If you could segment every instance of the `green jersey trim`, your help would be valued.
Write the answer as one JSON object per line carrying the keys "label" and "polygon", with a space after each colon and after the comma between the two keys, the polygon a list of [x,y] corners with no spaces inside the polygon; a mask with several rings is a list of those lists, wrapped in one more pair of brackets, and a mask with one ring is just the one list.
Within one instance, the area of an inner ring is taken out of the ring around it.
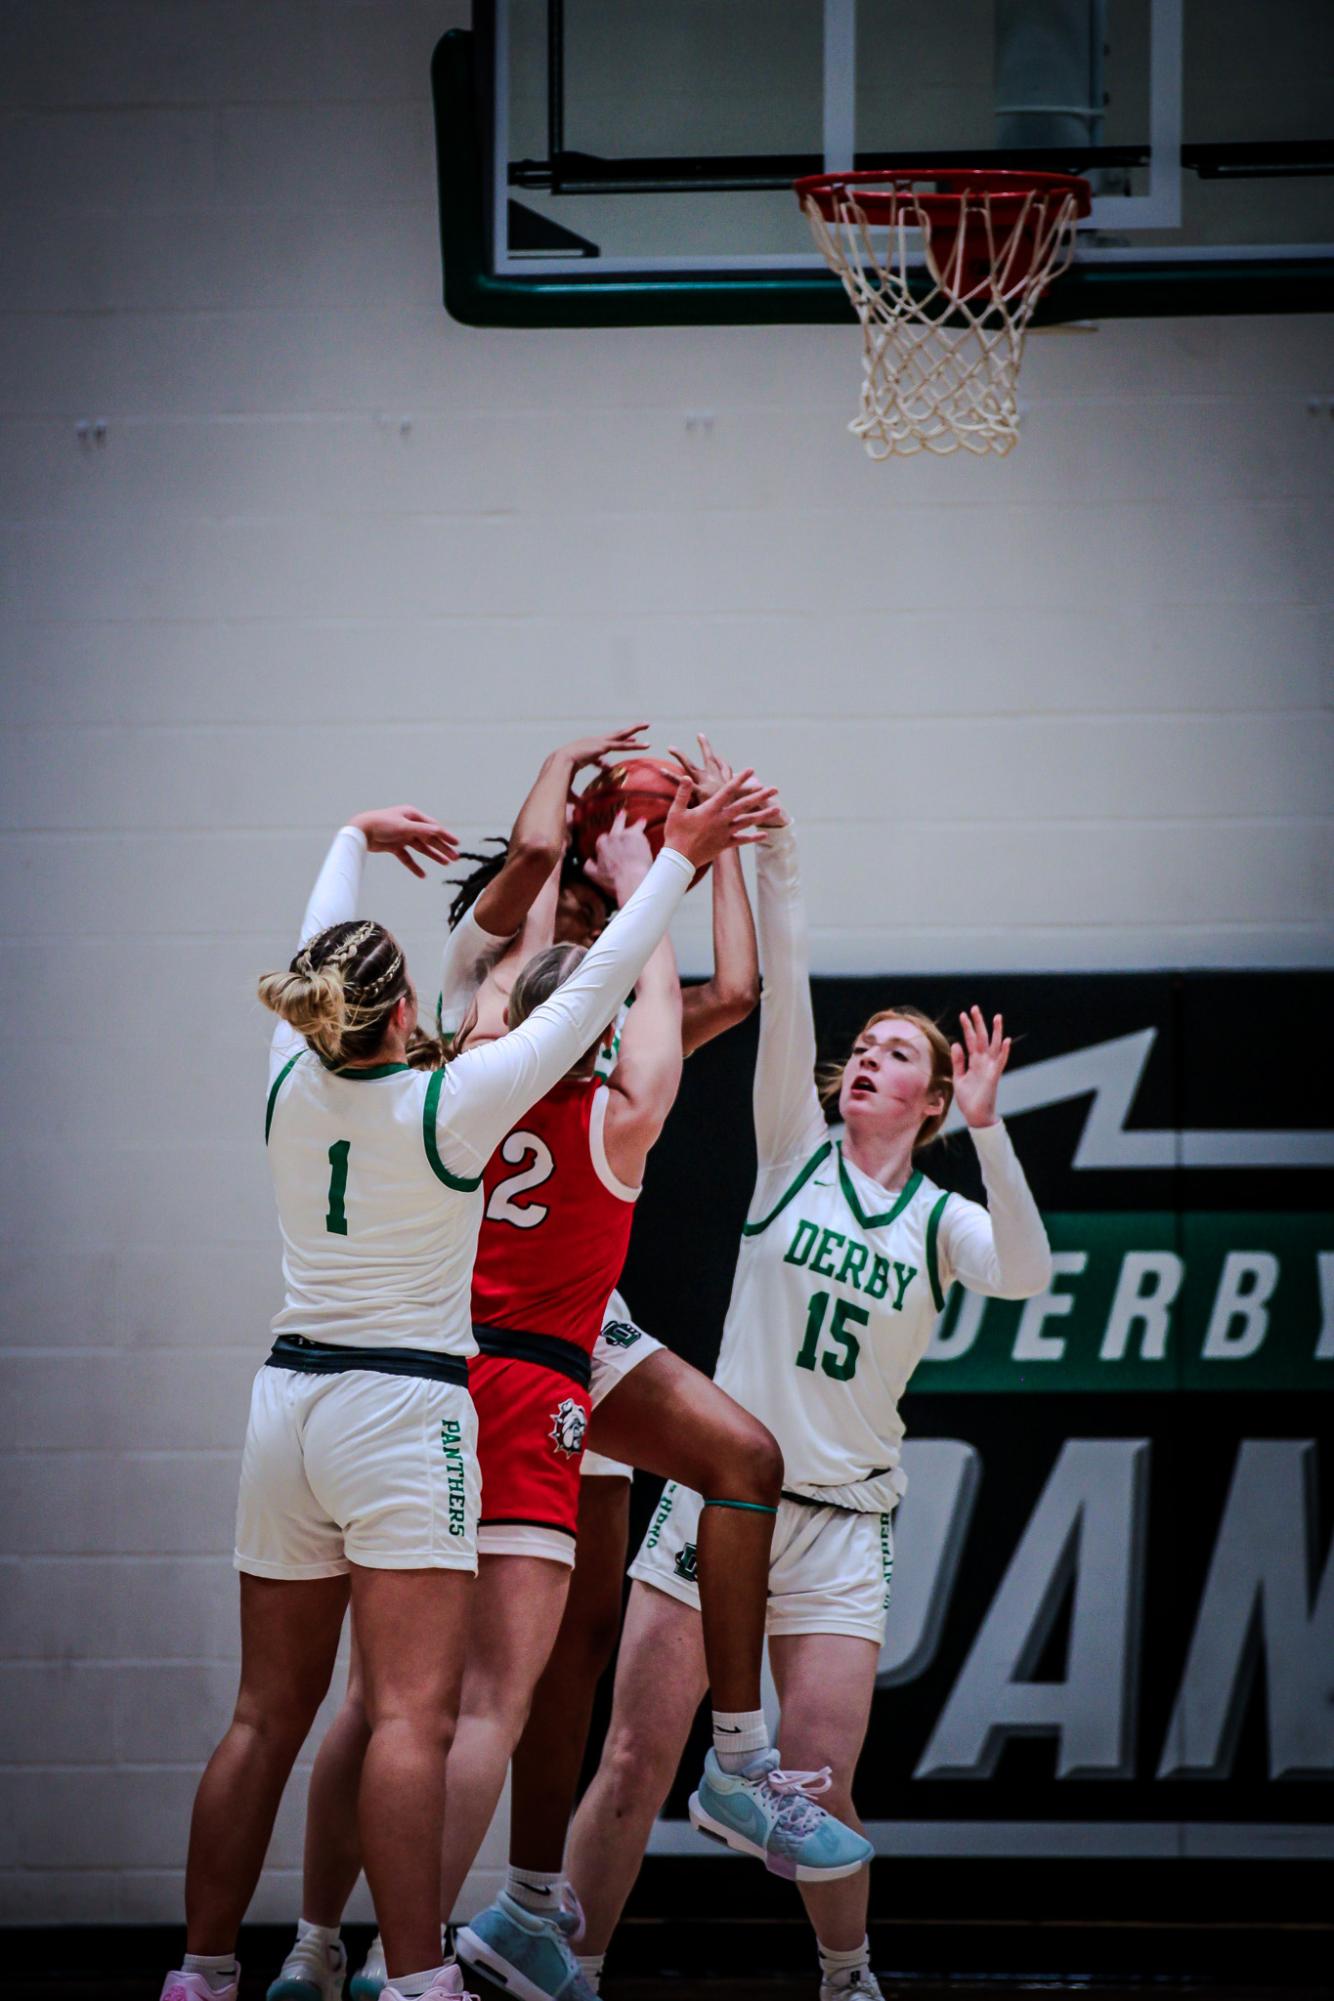
{"label": "green jersey trim", "polygon": [[747,1237],[761,1234],[795,1197],[832,1151],[833,1142],[826,1140],[816,1151],[803,1167],[769,1214],[757,1221],[742,1223],[742,1235]]}
{"label": "green jersey trim", "polygon": [[324,1066],[331,1074],[350,1081],[374,1081],[409,1071],[412,1066],[405,1062],[389,1063],[372,1066],[342,1066],[325,1062]]}
{"label": "green jersey trim", "polygon": [[444,1184],[456,1192],[471,1193],[479,1187],[483,1178],[481,1174],[471,1178],[454,1175],[444,1165],[439,1154],[436,1139],[436,1127],[439,1099],[445,1076],[444,1070],[436,1070],[431,1077],[425,1094],[423,1110],[423,1137],[428,1162],[437,1178]]}
{"label": "green jersey trim", "polygon": [[949,1197],[949,1191],[942,1193],[930,1212],[925,1239],[925,1251],[928,1274],[933,1298],[938,1313],[944,1310],[945,1299],[940,1280],[938,1258],[938,1236],[940,1221]]}
{"label": "green jersey trim", "polygon": [[267,1146],[278,1093],[289,1074],[305,1051],[298,1051],[284,1066],[276,1078],[268,1094],[265,1119],[265,1142]]}
{"label": "green jersey trim", "polygon": [[855,1217],[863,1229],[871,1230],[886,1226],[894,1221],[906,1208],[918,1191],[923,1178],[922,1170],[913,1173],[890,1210],[879,1215],[867,1215],[862,1208],[844,1160],[840,1143],[839,1150],[839,1176],[843,1193]]}

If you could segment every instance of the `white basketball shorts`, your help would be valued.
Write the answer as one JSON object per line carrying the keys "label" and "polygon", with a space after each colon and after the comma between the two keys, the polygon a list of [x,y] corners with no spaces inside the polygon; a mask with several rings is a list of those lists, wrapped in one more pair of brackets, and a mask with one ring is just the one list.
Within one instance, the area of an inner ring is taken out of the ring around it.
{"label": "white basketball shorts", "polygon": [[345,1574],[353,1564],[386,1569],[445,1568],[476,1572],[480,1496],[475,1411],[465,1386],[414,1376],[390,1375],[355,1369],[335,1374],[305,1374],[266,1364],[255,1376],[241,1475],[234,1562],[239,1571],[266,1578],[301,1580]]}
{"label": "white basketball shorts", "polygon": [[[623,1298],[614,1291],[608,1303],[607,1315],[592,1354],[591,1402],[594,1413],[602,1400],[638,1365],[663,1345],[635,1323]],[[633,1467],[586,1448],[581,1458],[581,1477],[633,1477]],[[594,1417],[590,1434],[596,1439],[596,1421]]]}
{"label": "white basketball shorts", "polygon": [[[834,1507],[784,1499],[779,1504],[772,1543],[766,1628],[770,1635],[829,1633],[866,1638],[879,1646],[883,1641],[891,1590],[893,1559],[892,1517],[886,1513],[857,1513]],[[698,1610],[697,1549],[702,1497],[672,1481],[665,1488],[629,1575]]]}

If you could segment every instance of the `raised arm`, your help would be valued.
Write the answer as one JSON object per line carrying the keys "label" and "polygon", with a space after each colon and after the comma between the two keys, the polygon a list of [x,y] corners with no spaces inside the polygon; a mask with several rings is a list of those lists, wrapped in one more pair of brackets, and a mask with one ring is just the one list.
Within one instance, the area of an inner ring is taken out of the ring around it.
{"label": "raised arm", "polygon": [[1051,1284],[1051,1255],[1043,1221],[1003,1123],[996,1116],[997,1089],[1012,1047],[997,1014],[989,1032],[978,1007],[960,1016],[964,1041],[953,1045],[954,1101],[968,1125],[979,1159],[987,1200],[986,1208],[957,1197],[943,1198],[939,1225],[940,1281],[943,1286],[956,1278],[971,1290],[998,1297],[1025,1298],[1043,1291]]}
{"label": "raised arm", "polygon": [[809,953],[796,845],[790,822],[772,829],[756,857],[759,942],[763,973],[759,1042],[754,1084],[754,1113],[759,1165],[807,1156],[828,1134],[814,1079],[816,1047],[809,977]]}
{"label": "raised arm", "polygon": [[[747,1017],[758,1003],[760,991],[759,964],[755,928],[739,855],[734,852],[721,856],[712,873],[712,908],[714,971],[710,980],[683,992],[683,1048],[687,1055]],[[698,796],[706,796],[733,775],[730,765],[713,749],[707,737],[699,734],[699,762],[689,759],[673,746],[672,753],[695,782]]]}
{"label": "raised arm", "polygon": [[[552,941],[561,867],[567,835],[566,812],[571,784],[581,767],[618,761],[643,749],[640,739],[647,724],[641,724],[573,741],[548,754],[516,818],[502,866],[447,937],[442,962],[438,1016],[442,1032],[455,1033],[474,996],[479,995],[493,972],[512,954],[519,964]],[[480,1023],[469,1038],[474,1042],[503,1033],[503,991],[479,999]]]}
{"label": "raised arm", "polygon": [[952,1195],[944,1205],[939,1226],[940,1277],[943,1288],[956,1279],[968,1289],[999,1298],[1023,1299],[1044,1291],[1051,1283],[1052,1269],[1051,1253],[1043,1221],[1003,1122],[971,1130],[988,1201],[985,1207]]}
{"label": "raised arm", "polygon": [[[339,830],[330,846],[305,909],[299,933],[298,951],[324,930],[355,917],[367,852],[391,852],[418,878],[426,873],[413,857],[414,851],[447,865],[457,858],[458,848],[455,837],[439,823],[410,805],[364,812]],[[304,1037],[280,1019],[270,1044],[270,1078],[288,1059],[306,1046]]]}
{"label": "raised arm", "polygon": [[644,881],[569,978],[516,1031],[458,1057],[443,1074],[438,1117],[438,1149],[446,1165],[461,1157],[456,1173],[474,1175],[515,1120],[565,1074],[605,1028],[647,962],[698,867],[732,845],[755,840],[765,814],[772,811],[773,791],[753,789],[748,771],[709,800],[691,809],[684,781],[667,821],[663,849]]}
{"label": "raised arm", "polygon": [[635,1001],[624,1022],[618,1058],[609,1080],[604,1142],[608,1163],[619,1181],[631,1188],[640,1186],[648,1153],[657,1140],[677,1095],[683,1063],[682,1028],[682,994],[671,939],[665,935],[651,954],[636,983]]}

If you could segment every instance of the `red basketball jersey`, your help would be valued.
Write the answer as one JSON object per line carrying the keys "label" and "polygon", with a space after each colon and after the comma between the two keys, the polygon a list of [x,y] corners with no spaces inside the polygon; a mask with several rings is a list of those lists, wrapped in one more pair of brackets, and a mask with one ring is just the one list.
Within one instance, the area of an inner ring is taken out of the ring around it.
{"label": "red basketball jersey", "polygon": [[626,1258],[637,1191],[619,1182],[607,1162],[603,1136],[609,1091],[599,1080],[564,1080],[532,1107],[491,1156],[484,1175],[485,1206],[472,1282],[472,1312],[475,1323],[550,1335],[592,1351]]}

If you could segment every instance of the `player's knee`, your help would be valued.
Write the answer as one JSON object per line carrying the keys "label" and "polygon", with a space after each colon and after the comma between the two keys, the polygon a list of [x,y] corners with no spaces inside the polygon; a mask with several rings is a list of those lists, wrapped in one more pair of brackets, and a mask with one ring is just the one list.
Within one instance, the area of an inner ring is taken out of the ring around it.
{"label": "player's knee", "polygon": [[407,1733],[427,1754],[447,1756],[454,1740],[457,1721],[453,1708],[442,1692],[406,1687],[380,1691],[368,1698],[366,1712],[367,1734],[371,1737],[389,1731]]}
{"label": "player's knee", "polygon": [[609,1731],[603,1754],[602,1769],[610,1787],[612,1809],[617,1817],[635,1817],[642,1814],[655,1815],[669,1791],[678,1761],[650,1730],[623,1721]]}
{"label": "player's knee", "polygon": [[747,1418],[730,1442],[725,1464],[716,1478],[724,1478],[728,1484],[720,1490],[715,1483],[711,1491],[724,1493],[728,1498],[751,1500],[775,1507],[780,1497],[784,1471],[782,1453],[776,1440],[766,1427],[757,1420]]}
{"label": "player's knee", "polygon": [[243,1684],[238,1695],[234,1719],[236,1724],[280,1748],[285,1746],[299,1749],[308,1734],[327,1687],[327,1676],[322,1686],[316,1686],[313,1677],[297,1678],[277,1688],[260,1690]]}

